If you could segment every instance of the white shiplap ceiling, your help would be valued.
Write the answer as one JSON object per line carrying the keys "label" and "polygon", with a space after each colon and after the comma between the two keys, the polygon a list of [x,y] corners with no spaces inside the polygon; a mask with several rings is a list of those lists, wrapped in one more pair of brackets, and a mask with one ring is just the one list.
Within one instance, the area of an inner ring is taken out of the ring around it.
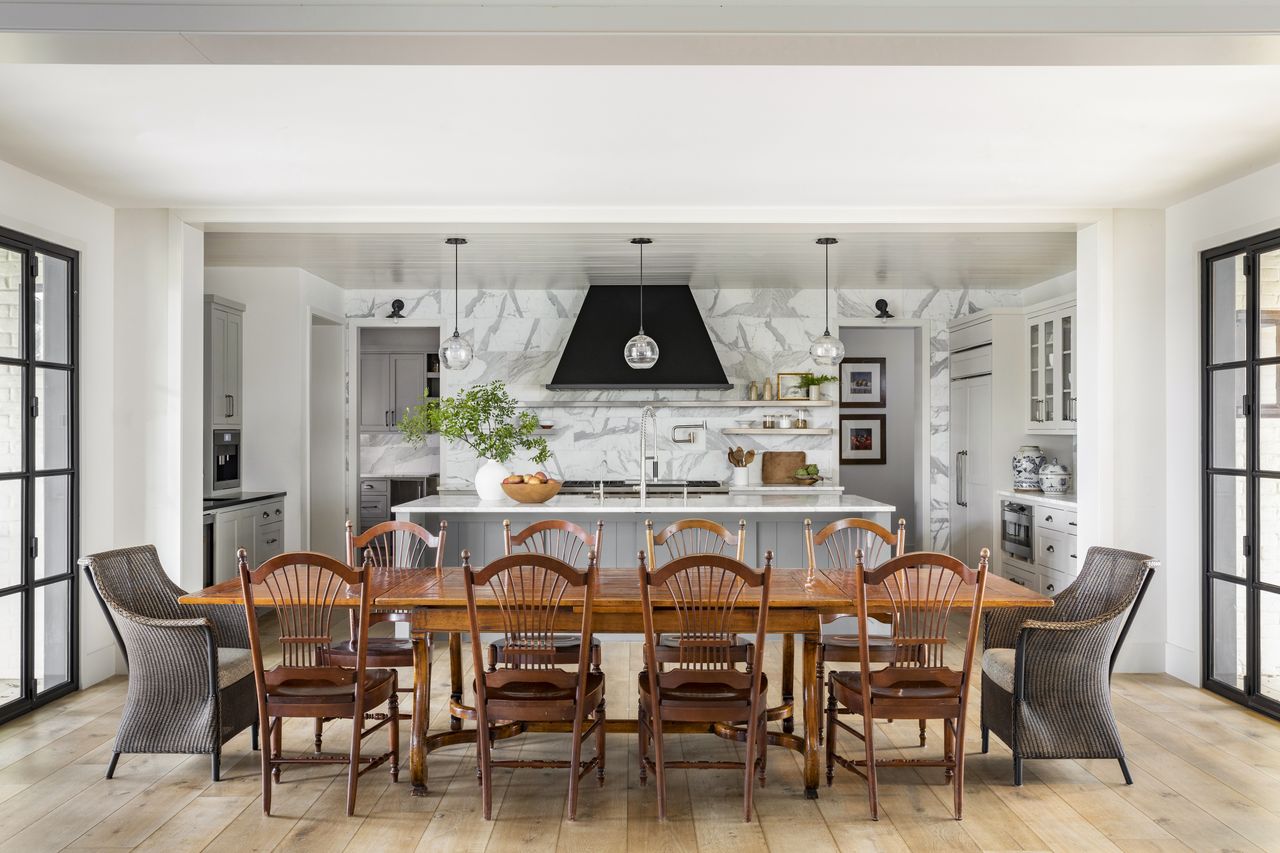
{"label": "white shiplap ceiling", "polygon": [[689,281],[694,287],[822,287],[823,253],[813,239],[831,233],[841,241],[831,249],[831,284],[871,288],[954,287],[1020,289],[1075,270],[1075,233],[1068,231],[831,231],[768,233],[674,230],[641,225],[630,233],[619,226],[606,233],[546,230],[536,231],[409,233],[330,232],[318,233],[207,233],[205,257],[208,266],[296,266],[345,288],[420,288],[453,282],[453,250],[443,242],[451,233],[471,240],[459,253],[463,280],[505,287],[577,287],[592,283],[634,283],[637,270],[638,250],[628,242],[631,236],[650,236],[655,242],[645,250],[646,281]]}

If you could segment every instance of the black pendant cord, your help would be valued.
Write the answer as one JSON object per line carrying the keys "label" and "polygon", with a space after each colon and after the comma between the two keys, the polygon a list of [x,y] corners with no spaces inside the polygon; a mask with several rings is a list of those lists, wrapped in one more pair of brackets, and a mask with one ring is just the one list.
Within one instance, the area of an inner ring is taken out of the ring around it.
{"label": "black pendant cord", "polygon": [[639,247],[640,249],[640,313],[639,334],[643,336],[644,332],[643,322],[644,316],[644,263],[643,259],[644,245],[642,242]]}
{"label": "black pendant cord", "polygon": [[824,336],[830,336],[829,329],[829,244],[824,244]]}

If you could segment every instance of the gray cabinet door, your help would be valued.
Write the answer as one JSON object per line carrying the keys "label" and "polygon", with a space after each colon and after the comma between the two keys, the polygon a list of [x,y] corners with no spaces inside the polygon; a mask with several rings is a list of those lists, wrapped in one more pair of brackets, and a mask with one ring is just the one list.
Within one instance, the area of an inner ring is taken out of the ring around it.
{"label": "gray cabinet door", "polygon": [[251,568],[257,568],[255,513],[255,508],[238,508],[218,512],[215,518],[214,543],[214,563],[213,572],[215,583],[237,577],[238,565],[237,550],[242,547],[246,549],[248,562]]}
{"label": "gray cabinet door", "polygon": [[224,388],[230,403],[230,415],[227,421],[227,425],[239,427],[243,422],[242,405],[243,393],[243,317],[238,312],[217,312],[225,314],[224,375]]}
{"label": "gray cabinet door", "polygon": [[207,392],[208,396],[209,425],[216,427],[229,425],[230,405],[226,390],[226,361],[225,350],[227,342],[227,313],[216,308],[207,308],[208,318],[206,325]]}
{"label": "gray cabinet door", "polygon": [[388,431],[391,427],[391,379],[390,356],[384,353],[366,353],[359,356],[359,429],[366,432],[377,431]]}
{"label": "gray cabinet door", "polygon": [[391,410],[390,423],[394,428],[403,417],[405,410],[421,403],[426,387],[426,356],[420,352],[412,354],[394,354],[390,355],[391,381]]}

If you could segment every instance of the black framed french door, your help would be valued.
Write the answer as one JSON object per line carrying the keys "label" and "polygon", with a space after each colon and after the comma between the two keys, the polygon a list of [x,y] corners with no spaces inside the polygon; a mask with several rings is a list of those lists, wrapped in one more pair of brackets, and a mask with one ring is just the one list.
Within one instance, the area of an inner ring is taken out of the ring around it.
{"label": "black framed french door", "polygon": [[1280,719],[1280,230],[1207,251],[1202,256],[1203,296],[1203,544],[1203,683],[1206,688]]}
{"label": "black framed french door", "polygon": [[0,723],[78,688],[78,607],[75,570],[78,529],[78,396],[76,376],[77,339],[78,253],[5,229],[0,229]]}

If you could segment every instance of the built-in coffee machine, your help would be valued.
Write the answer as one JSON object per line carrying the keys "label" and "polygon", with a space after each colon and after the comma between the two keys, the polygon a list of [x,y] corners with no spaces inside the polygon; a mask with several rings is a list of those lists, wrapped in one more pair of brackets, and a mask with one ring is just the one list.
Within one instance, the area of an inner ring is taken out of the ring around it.
{"label": "built-in coffee machine", "polygon": [[238,496],[241,488],[240,465],[240,431],[233,429],[217,429],[213,432],[205,467],[206,497],[216,498]]}

